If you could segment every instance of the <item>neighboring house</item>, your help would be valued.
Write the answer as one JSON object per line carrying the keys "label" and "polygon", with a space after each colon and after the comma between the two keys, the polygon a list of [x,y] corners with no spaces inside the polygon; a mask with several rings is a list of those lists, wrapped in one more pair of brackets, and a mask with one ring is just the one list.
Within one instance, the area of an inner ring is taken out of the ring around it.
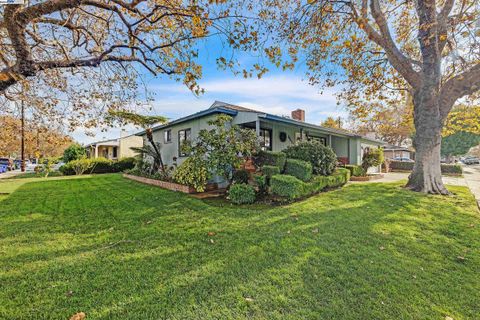
{"label": "neighboring house", "polygon": [[89,144],[85,146],[88,158],[94,158],[103,157],[112,160],[117,160],[128,157],[133,157],[137,154],[131,150],[131,147],[143,147],[143,138],[136,135],[127,135],[129,136],[124,136],[117,139],[107,140],[95,142]]}
{"label": "neighboring house", "polygon": [[407,158],[413,160],[414,160],[414,152],[412,151],[408,148],[399,146],[392,145],[388,145],[384,147],[384,155],[385,159],[403,158]]}
{"label": "neighboring house", "polygon": [[[340,161],[346,164],[361,164],[363,153],[370,148],[378,148],[386,144],[384,142],[368,138],[342,130],[327,128],[305,122],[305,111],[300,109],[294,110],[290,118],[271,114],[221,102],[216,101],[210,108],[153,128],[153,140],[161,143],[161,154],[166,165],[172,165],[175,161],[178,165],[188,156],[181,153],[180,146],[184,140],[195,140],[200,130],[209,128],[208,121],[215,118],[219,114],[227,114],[233,118],[232,124],[255,130],[263,149],[278,151],[282,150],[298,141],[314,139],[320,141],[323,145],[331,146]],[[146,144],[146,131],[136,134],[142,137]],[[374,172],[379,170],[374,168]]]}

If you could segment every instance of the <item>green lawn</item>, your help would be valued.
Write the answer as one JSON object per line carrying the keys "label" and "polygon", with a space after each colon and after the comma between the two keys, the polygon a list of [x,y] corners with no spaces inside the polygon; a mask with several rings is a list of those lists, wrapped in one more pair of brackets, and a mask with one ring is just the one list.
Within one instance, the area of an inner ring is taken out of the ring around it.
{"label": "green lawn", "polygon": [[234,207],[222,201],[201,201],[182,194],[139,184],[114,174],[76,178],[68,177],[0,181],[0,188],[12,193],[0,199],[0,319],[67,319],[76,312],[84,311],[89,319],[437,319],[480,319],[480,216],[470,193],[463,187],[449,188],[457,194],[451,197],[425,196],[401,189],[399,184],[355,184],[284,207]]}

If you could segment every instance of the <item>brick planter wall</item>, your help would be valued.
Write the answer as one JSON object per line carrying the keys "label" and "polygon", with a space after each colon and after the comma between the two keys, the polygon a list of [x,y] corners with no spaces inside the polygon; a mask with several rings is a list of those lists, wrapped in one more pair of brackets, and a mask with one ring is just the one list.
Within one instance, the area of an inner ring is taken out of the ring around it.
{"label": "brick planter wall", "polygon": [[159,187],[170,190],[175,191],[191,194],[192,193],[196,193],[195,189],[191,187],[171,182],[169,182],[138,176],[126,174],[123,174],[123,177],[139,182],[150,185],[158,186]]}

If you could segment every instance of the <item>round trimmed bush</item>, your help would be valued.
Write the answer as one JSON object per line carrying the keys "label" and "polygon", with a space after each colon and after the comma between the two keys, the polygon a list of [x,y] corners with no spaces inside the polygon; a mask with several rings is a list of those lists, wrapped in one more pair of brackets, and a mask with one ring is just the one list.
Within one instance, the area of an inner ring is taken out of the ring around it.
{"label": "round trimmed bush", "polygon": [[255,202],[256,196],[254,188],[250,185],[242,183],[238,184],[234,184],[230,187],[229,192],[229,197],[232,203],[237,204],[250,204]]}
{"label": "round trimmed bush", "polygon": [[330,175],[334,171],[336,166],[337,158],[333,150],[329,147],[324,146],[324,145],[317,141],[304,141],[288,147],[283,151],[287,156],[287,158],[302,160],[308,162],[312,165],[313,174],[318,175]]}

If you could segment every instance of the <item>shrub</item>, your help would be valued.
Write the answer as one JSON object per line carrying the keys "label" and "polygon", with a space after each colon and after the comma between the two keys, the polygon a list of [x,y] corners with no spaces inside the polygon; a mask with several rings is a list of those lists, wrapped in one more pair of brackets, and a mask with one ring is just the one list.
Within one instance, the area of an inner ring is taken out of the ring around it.
{"label": "shrub", "polygon": [[230,187],[229,192],[229,197],[233,204],[250,204],[254,202],[255,202],[256,195],[255,192],[254,188],[250,185],[242,183],[237,183],[239,184],[234,184]]}
{"label": "shrub", "polygon": [[68,148],[64,150],[63,157],[63,161],[67,163],[74,160],[78,160],[81,159],[86,156],[86,152],[84,147],[78,144],[73,144],[68,147]]}
{"label": "shrub", "polygon": [[326,188],[328,184],[328,177],[330,176],[322,176],[318,175],[320,176],[314,176],[312,180],[310,182],[306,183],[305,182],[304,190],[304,194],[307,195],[315,194],[320,192]]}
{"label": "shrub", "polygon": [[382,164],[384,160],[384,158],[383,149],[379,148],[375,148],[371,149],[363,155],[362,163],[362,167],[365,172],[367,172],[368,168],[378,166]]}
{"label": "shrub", "polygon": [[119,162],[114,163],[114,167],[116,172],[122,172],[126,170],[129,170],[134,168],[136,164],[136,159],[133,157],[126,157],[128,158],[123,158],[118,161]]}
{"label": "shrub", "polygon": [[81,175],[85,173],[90,167],[92,162],[88,159],[77,159],[79,160],[74,160],[69,162],[66,166],[68,166],[70,172],[74,171],[72,172],[76,175]]}
{"label": "shrub", "polygon": [[245,170],[235,170],[233,173],[233,177],[232,179],[234,183],[248,183],[249,177],[249,172]]}
{"label": "shrub", "polygon": [[335,154],[333,150],[329,147],[324,146],[324,145],[317,141],[304,141],[306,142],[301,142],[294,145],[290,146],[284,150],[288,158],[299,159],[308,162],[312,165],[313,174],[320,175],[330,175],[334,170],[336,165],[337,159]]}
{"label": "shrub", "polygon": [[255,181],[257,185],[258,189],[258,193],[263,196],[263,195],[267,194],[268,190],[268,184],[267,177],[264,175],[256,175],[255,177]]}
{"label": "shrub", "polygon": [[105,158],[90,159],[84,158],[71,161],[68,163],[60,167],[59,170],[65,175],[81,175],[85,173],[92,174],[110,173],[117,172],[114,165],[114,162]]}
{"label": "shrub", "polygon": [[296,159],[287,159],[286,161],[285,170],[285,174],[294,176],[295,177],[303,181],[308,181],[311,179],[312,175],[312,165],[308,162]]}
{"label": "shrub", "polygon": [[[414,166],[414,162],[413,162],[391,161],[390,162],[389,166],[391,171],[412,171]],[[459,175],[463,173],[462,167],[458,164],[441,164],[441,170],[442,174],[459,174]]]}
{"label": "shrub", "polygon": [[272,194],[282,197],[286,198],[289,200],[293,200],[300,197],[304,195],[304,182],[293,176],[289,175],[273,175],[270,180],[271,190]]}
{"label": "shrub", "polygon": [[193,187],[198,192],[204,192],[207,182],[210,177],[205,160],[197,159],[195,160],[191,157],[189,157],[177,168],[173,174],[173,180],[178,183]]}
{"label": "shrub", "polygon": [[88,173],[97,174],[109,173],[118,172],[115,168],[114,166],[114,162],[111,160],[104,158],[98,158],[94,159],[89,159],[87,160],[91,163],[87,171]]}
{"label": "shrub", "polygon": [[286,154],[283,152],[263,151],[263,150],[258,152],[258,153],[254,158],[255,165],[258,167],[271,166],[275,166],[279,168],[280,172],[284,172],[283,171],[285,164],[286,158]]}
{"label": "shrub", "polygon": [[366,174],[366,173],[362,167],[357,165],[347,165],[344,167],[350,171],[350,175],[353,176],[357,177],[358,176],[365,176]]}
{"label": "shrub", "polygon": [[270,179],[273,175],[280,174],[280,168],[276,166],[266,165],[262,167],[262,173],[266,176],[267,180],[267,183],[269,183]]}
{"label": "shrub", "polygon": [[390,161],[390,167],[391,171],[409,171],[413,170],[414,162],[410,162],[394,161]]}
{"label": "shrub", "polygon": [[347,183],[350,179],[350,172],[348,169],[342,168],[338,168],[332,175],[327,177],[327,187],[330,188],[334,188],[342,186]]}
{"label": "shrub", "polygon": [[441,172],[444,174],[456,174],[461,175],[463,172],[462,167],[458,164],[441,164]]}

